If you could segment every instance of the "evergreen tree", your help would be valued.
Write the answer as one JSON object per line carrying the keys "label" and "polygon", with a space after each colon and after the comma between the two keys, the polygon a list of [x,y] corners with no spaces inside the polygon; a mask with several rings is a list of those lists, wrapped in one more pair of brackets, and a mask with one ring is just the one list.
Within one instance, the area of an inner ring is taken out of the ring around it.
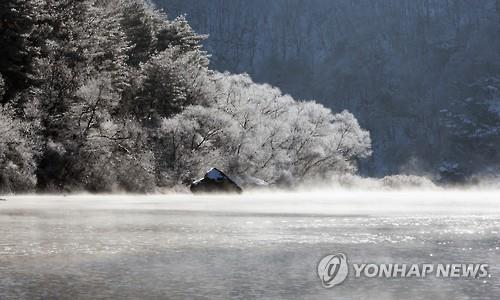
{"label": "evergreen tree", "polygon": [[202,43],[208,36],[206,35],[200,35],[195,32],[189,24],[184,15],[182,15],[170,22],[167,22],[165,26],[157,33],[157,50],[160,51],[177,46],[178,46],[181,52],[185,53],[193,51],[204,53]]}
{"label": "evergreen tree", "polygon": [[179,54],[177,47],[165,50],[153,57],[145,64],[141,67],[141,78],[133,104],[133,108],[136,116],[146,124],[158,126],[159,122],[162,117],[169,117],[181,111],[185,107],[189,105],[207,103],[208,100],[204,94],[205,89],[209,87],[207,80],[207,68],[197,60],[197,53],[189,52],[185,54]]}
{"label": "evergreen tree", "polygon": [[144,0],[126,0],[122,2],[122,16],[121,23],[131,47],[128,52],[129,58],[128,63],[133,66],[137,66],[142,62],[146,62],[156,49],[156,36],[159,29],[164,21],[157,14],[154,10],[147,6]]}
{"label": "evergreen tree", "polygon": [[117,190],[148,192],[159,186],[186,183],[212,163],[223,166],[240,175],[261,176],[273,183],[288,175],[299,180],[309,174],[323,175],[332,171],[354,172],[356,160],[369,154],[369,136],[348,112],[336,115],[319,104],[297,102],[274,88],[253,83],[249,77],[215,73],[208,69],[209,57],[202,47],[203,36],[196,33],[182,16],[172,21],[142,0],[9,0],[0,5],[2,16],[0,27],[4,57],[0,57],[0,101],[10,103],[0,108],[0,192],[27,191],[37,186],[39,190],[109,192]]}
{"label": "evergreen tree", "polygon": [[113,143],[122,138],[118,132],[103,132],[106,124],[121,122],[124,118],[118,115],[120,96],[129,83],[128,67],[126,63],[128,46],[120,24],[119,8],[111,3],[96,1],[47,2],[39,27],[34,30],[43,45],[42,56],[35,62],[36,74],[41,85],[33,88],[29,95],[31,104],[35,103],[38,108],[38,117],[40,121],[44,148],[38,171],[39,185],[41,189],[82,188],[98,191],[113,186],[105,182],[113,182],[113,174],[103,172],[94,168],[103,167],[90,162],[101,161],[105,157],[113,157]]}
{"label": "evergreen tree", "polygon": [[31,69],[32,49],[26,37],[31,31],[35,22],[35,13],[39,4],[37,0],[2,0],[0,4],[0,71],[3,75],[5,80],[5,97],[3,103],[13,98],[17,92],[21,91],[28,87],[30,83],[29,76]]}

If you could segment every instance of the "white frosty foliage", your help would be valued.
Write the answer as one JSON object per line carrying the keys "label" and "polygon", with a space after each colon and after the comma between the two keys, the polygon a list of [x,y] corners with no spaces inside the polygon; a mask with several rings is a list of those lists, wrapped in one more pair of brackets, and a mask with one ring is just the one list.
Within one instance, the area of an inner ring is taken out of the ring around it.
{"label": "white frosty foliage", "polygon": [[23,122],[15,119],[12,115],[11,108],[0,105],[0,193],[19,191],[29,191],[33,189],[36,183],[36,178],[33,172],[36,166],[34,157],[35,153],[34,146],[29,137],[30,126]]}
{"label": "white frosty foliage", "polygon": [[287,95],[283,95],[280,90],[267,85],[255,84],[248,75],[235,75],[215,73],[212,78],[217,97],[211,107],[192,106],[172,118],[163,120],[160,135],[164,141],[173,168],[178,170],[178,175],[184,178],[194,174],[200,175],[211,166],[218,166],[237,176],[246,177],[256,177],[271,183],[290,183],[310,177],[320,177],[336,173],[355,172],[357,160],[371,155],[369,133],[361,128],[353,115],[346,111],[334,115],[330,109],[314,102],[304,102],[296,101]]}

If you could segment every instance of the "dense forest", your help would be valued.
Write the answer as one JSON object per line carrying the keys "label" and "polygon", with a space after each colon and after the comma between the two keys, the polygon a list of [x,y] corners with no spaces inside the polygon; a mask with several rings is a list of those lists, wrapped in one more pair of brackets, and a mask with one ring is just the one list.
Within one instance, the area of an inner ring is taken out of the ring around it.
{"label": "dense forest", "polygon": [[315,99],[335,111],[349,110],[356,115],[362,127],[370,131],[373,142],[373,156],[360,166],[363,174],[376,176],[399,173],[425,174],[444,181],[462,181],[471,176],[495,176],[500,170],[500,0],[334,0],[275,0],[271,1],[221,0],[200,1],[194,0],[155,0],[158,5],[174,15],[184,14],[196,31],[211,35],[204,43],[212,55],[211,66],[219,71],[248,72],[256,82],[267,82],[300,99]]}
{"label": "dense forest", "polygon": [[[326,178],[335,174],[354,174],[359,161],[371,155],[371,140],[368,131],[362,129],[353,114],[341,109],[334,113],[328,108],[313,101],[298,101],[267,84],[255,84],[249,76],[219,72],[209,69],[211,57],[202,44],[207,37],[196,33],[184,17],[168,18],[166,13],[141,0],[2,0],[0,6],[0,192],[111,191],[148,192],[183,185],[200,176],[210,167],[217,166],[246,183],[256,178],[278,185],[289,185],[310,178]],[[190,4],[202,8],[202,1]]]}

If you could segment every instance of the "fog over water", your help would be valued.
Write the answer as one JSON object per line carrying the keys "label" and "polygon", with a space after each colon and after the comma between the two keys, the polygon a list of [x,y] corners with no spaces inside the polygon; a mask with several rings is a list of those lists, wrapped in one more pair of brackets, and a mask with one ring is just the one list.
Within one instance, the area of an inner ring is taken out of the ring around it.
{"label": "fog over water", "polygon": [[[415,191],[339,191],[318,190],[293,193],[246,193],[240,196],[233,195],[195,196],[183,194],[140,196],[129,195],[3,196],[7,201],[0,201],[0,299],[224,299],[319,299],[330,298],[355,299],[493,299],[500,294],[500,240],[500,193],[496,191]],[[491,277],[486,279],[412,278],[390,279],[349,278],[342,285],[329,289],[322,288],[316,273],[316,265],[324,255],[345,252],[350,262],[399,263],[489,263]]]}

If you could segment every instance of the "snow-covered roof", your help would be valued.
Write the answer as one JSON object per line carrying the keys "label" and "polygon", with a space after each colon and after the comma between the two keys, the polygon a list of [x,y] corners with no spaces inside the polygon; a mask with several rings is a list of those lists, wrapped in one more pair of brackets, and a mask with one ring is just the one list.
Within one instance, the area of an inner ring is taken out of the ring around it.
{"label": "snow-covered roof", "polygon": [[206,173],[205,177],[210,179],[218,181],[218,180],[222,180],[226,177],[222,172],[215,168],[212,168]]}

